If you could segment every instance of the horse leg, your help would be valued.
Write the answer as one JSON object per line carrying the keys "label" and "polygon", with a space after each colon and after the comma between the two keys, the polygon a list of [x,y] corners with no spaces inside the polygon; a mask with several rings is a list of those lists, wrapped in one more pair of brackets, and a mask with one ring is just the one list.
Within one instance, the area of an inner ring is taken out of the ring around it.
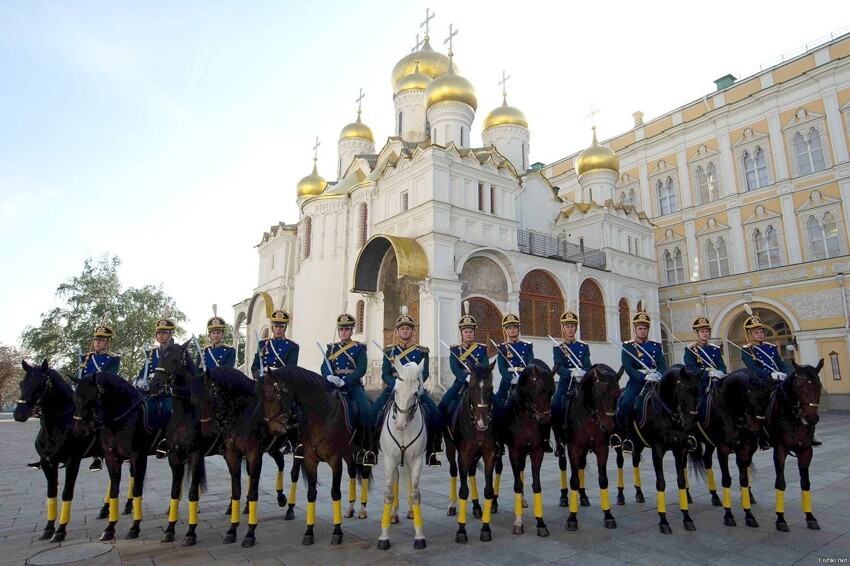
{"label": "horse leg", "polygon": [[331,496],[333,504],[333,521],[334,527],[331,540],[332,545],[342,544],[343,534],[341,527],[342,520],[341,499],[341,481],[343,470],[343,464],[342,459],[337,456],[335,462],[328,462],[332,469],[332,475]]}
{"label": "horse leg", "polygon": [[569,493],[567,481],[567,457],[565,453],[563,454],[559,454],[558,459],[558,464],[560,472],[560,492],[559,507],[568,507],[568,501]]}
{"label": "horse leg", "polygon": [[635,499],[637,503],[645,503],[645,498],[641,486],[641,481],[640,468],[639,466],[643,449],[642,444],[636,444],[632,453],[633,471],[633,484],[635,488]]}
{"label": "horse leg", "polygon": [[246,497],[245,504],[243,509],[242,514],[246,515],[249,514],[249,502],[248,495],[250,492],[252,484],[252,479],[251,475],[249,471],[249,467],[247,458],[245,459],[246,477]]}
{"label": "horse leg", "polygon": [[366,519],[368,516],[367,509],[369,486],[371,475],[372,466],[361,466],[361,506],[358,515],[358,519]]}
{"label": "horse leg", "polygon": [[230,508],[231,525],[224,536],[223,544],[230,544],[235,543],[237,530],[240,520],[239,506],[241,497],[241,464],[242,460],[241,456],[237,454],[235,448],[227,447],[225,453],[225,458],[231,477],[231,501]]}
{"label": "horse leg", "polygon": [[579,465],[580,463],[579,472],[579,498],[580,506],[586,507],[590,506],[589,500],[586,493],[585,482],[585,471],[587,463],[587,452],[585,452],[580,456]]}
{"label": "horse leg", "polygon": [[686,531],[695,531],[696,527],[689,513],[689,507],[690,499],[687,487],[688,486],[687,471],[687,460],[688,454],[686,448],[675,452],[675,459],[677,479],[677,485],[679,492],[679,500],[680,510],[683,516],[683,526]]}
{"label": "horse leg", "polygon": [[810,484],[809,469],[813,454],[813,448],[810,446],[798,454],[798,468],[799,470],[802,494],[801,503],[804,514],[805,512],[807,528],[814,530],[820,530],[819,524],[812,512]]}
{"label": "horse leg", "polygon": [[131,481],[133,486],[132,494],[133,498],[133,523],[125,538],[128,539],[137,539],[140,533],[140,525],[143,518],[142,500],[143,496],[144,479],[146,474],[147,458],[147,451],[139,451],[135,457],[135,463],[131,458],[131,468],[134,472],[134,477]]}
{"label": "horse leg", "polygon": [[306,522],[307,528],[302,539],[302,545],[312,545],[315,539],[314,534],[314,527],[316,518],[315,511],[317,492],[317,471],[318,463],[317,456],[311,452],[306,453],[303,460],[307,477],[308,486],[307,495],[307,515]]}
{"label": "horse leg", "polygon": [[657,502],[657,510],[659,517],[659,529],[662,534],[673,534],[666,517],[666,507],[665,496],[666,482],[664,476],[663,465],[664,447],[659,445],[655,445],[651,448],[654,470],[655,468],[656,480]]}
{"label": "horse leg", "polygon": [[711,504],[716,507],[722,504],[717,492],[715,478],[712,466],[713,457],[715,450],[714,446],[710,445],[706,445],[705,451],[703,455],[703,463],[705,468],[709,491],[711,496]]}
{"label": "horse leg", "polygon": [[460,488],[458,494],[458,506],[459,508],[457,516],[458,528],[456,535],[456,543],[467,543],[468,539],[466,529],[466,517],[467,505],[470,492],[469,485],[468,469],[462,455],[459,455],[460,463],[459,470]]}
{"label": "horse leg", "polygon": [[254,546],[256,541],[255,532],[258,523],[257,512],[257,506],[259,491],[259,485],[261,474],[263,459],[263,454],[259,446],[255,446],[253,452],[249,455],[247,460],[248,470],[248,485],[247,489],[248,507],[248,529],[244,538],[241,544],[242,548],[249,548]]}
{"label": "horse leg", "polygon": [[301,469],[303,465],[303,459],[299,459],[299,463],[294,461],[291,473],[291,481],[288,501],[287,502],[288,507],[283,520],[294,520],[294,509],[296,504],[297,486]]}
{"label": "horse leg", "polygon": [[532,484],[534,507],[534,514],[536,521],[536,533],[538,537],[548,537],[549,533],[548,528],[543,519],[544,514],[544,510],[542,494],[542,485],[540,479],[540,471],[544,455],[543,447],[541,446],[534,449],[530,455],[532,476]]}
{"label": "horse leg", "polygon": [[503,468],[502,456],[498,455],[499,448],[497,444],[497,454],[495,458],[494,471],[495,471],[493,483],[493,489],[494,491],[491,509],[492,513],[498,513],[498,499],[500,491],[500,481]]}
{"label": "horse leg", "polygon": [[408,475],[408,489],[407,504],[408,510],[406,515],[408,520],[412,520],[414,517],[412,506],[412,500],[413,484],[412,475]]}
{"label": "horse leg", "polygon": [[47,520],[43,531],[38,540],[47,540],[52,538],[56,532],[55,525],[57,517],[58,473],[58,467],[51,461],[47,459],[43,459],[41,468],[47,482]]}
{"label": "horse leg", "polygon": [[477,519],[482,517],[482,510],[479,499],[476,476],[476,462],[472,461],[470,464],[468,475],[468,481],[472,506],[472,511],[473,517]]}
{"label": "horse leg", "polygon": [[273,450],[269,452],[277,467],[277,470],[275,490],[277,494],[277,502],[279,507],[285,507],[287,504],[287,499],[284,493],[284,482],[285,460],[281,450]]}
{"label": "horse leg", "polygon": [[411,498],[413,511],[414,535],[414,549],[420,550],[425,549],[427,545],[423,530],[423,523],[421,509],[421,495],[419,485],[424,460],[421,456],[411,461],[409,473],[411,474],[412,488]]}
{"label": "horse leg", "polygon": [[513,473],[514,479],[515,509],[515,519],[512,532],[516,535],[524,534],[523,515],[523,485],[520,457],[519,451],[512,447],[510,451],[511,452],[509,458]]}
{"label": "horse leg", "polygon": [[103,505],[100,510],[97,517],[98,520],[107,519],[109,515],[109,505],[111,486],[111,481],[108,481]]}
{"label": "horse leg", "polygon": [[450,480],[449,499],[449,503],[447,511],[447,516],[457,516],[457,482],[458,470],[456,450],[451,444],[447,444],[446,455],[449,465]]}
{"label": "horse leg", "polygon": [[617,527],[615,519],[610,510],[610,506],[608,486],[607,464],[609,452],[608,443],[601,443],[595,449],[595,453],[597,461],[598,475],[598,483],[600,490],[600,503],[604,518],[604,525],[606,529],[613,529]]}
{"label": "horse leg", "polygon": [[494,458],[491,454],[484,457],[484,467],[485,487],[484,492],[485,502],[482,517],[482,526],[480,536],[480,542],[488,542],[492,540],[492,535],[490,525],[492,509],[493,487],[493,480]]}
{"label": "horse leg", "polygon": [[784,532],[789,532],[790,530],[784,516],[784,497],[786,486],[785,473],[785,461],[788,455],[787,448],[780,442],[774,447],[773,456],[775,471],[775,492],[776,496],[775,509],[777,519],[775,525],[777,531]]}
{"label": "horse leg", "polygon": [[398,467],[385,452],[384,457],[385,476],[387,484],[384,499],[384,505],[381,526],[381,534],[379,538],[377,547],[381,550],[388,550],[391,546],[389,538],[389,532],[394,505],[397,505],[398,493],[398,486],[399,478]]}
{"label": "horse leg", "polygon": [[58,529],[51,539],[51,542],[61,542],[65,540],[67,526],[70,521],[72,501],[74,496],[75,483],[78,475],[81,461],[80,457],[71,457],[66,462],[66,469],[62,497],[62,505]]}
{"label": "horse leg", "polygon": [[524,484],[525,460],[523,457],[520,467],[520,481],[522,485],[522,508],[528,508],[528,502],[524,495]]}
{"label": "horse leg", "polygon": [[393,484],[394,499],[391,508],[391,513],[390,520],[391,524],[398,524],[400,519],[399,518],[399,507],[400,503],[399,492],[399,480],[400,474],[396,474],[396,479]]}
{"label": "horse leg", "polygon": [[[747,469],[748,478],[748,482],[751,487],[752,483],[751,464],[750,464]],[[757,502],[753,493],[752,494],[752,489],[750,489],[750,503],[753,505],[757,504]]]}
{"label": "horse leg", "polygon": [[198,514],[199,498],[201,486],[206,484],[205,460],[201,452],[196,450],[190,454],[187,462],[191,475],[191,480],[189,488],[188,497],[189,515],[187,532],[182,541],[182,546],[191,546],[195,545],[197,540],[196,531],[198,520]]}
{"label": "horse leg", "polygon": [[570,493],[569,508],[570,512],[567,519],[566,526],[566,531],[576,531],[578,528],[577,514],[579,510],[579,498],[578,489],[580,484],[579,475],[580,448],[574,443],[567,445],[567,451],[570,463]]}
{"label": "horse leg", "polygon": [[109,508],[109,512],[108,523],[99,540],[103,542],[115,540],[115,526],[119,519],[119,505],[118,500],[120,489],[121,467],[121,462],[117,461],[115,457],[107,455],[106,459],[107,469],[110,477]]}
{"label": "horse leg", "polygon": [[130,460],[130,475],[128,483],[128,489],[124,507],[122,513],[124,515],[130,515],[133,511],[133,495],[135,482],[135,478],[136,474],[135,467]]}
{"label": "horse leg", "polygon": [[624,458],[622,449],[619,447],[615,449],[616,455],[617,477],[617,496],[616,501],[617,505],[625,505],[624,488]]}
{"label": "horse leg", "polygon": [[163,533],[161,540],[164,543],[173,542],[175,538],[175,528],[178,518],[178,513],[181,496],[181,491],[185,470],[185,463],[181,461],[181,455],[178,450],[169,450],[167,456],[172,475],[168,521],[167,526]]}
{"label": "horse leg", "polygon": [[727,526],[736,526],[736,522],[731,510],[731,475],[729,471],[729,465],[728,461],[729,455],[729,449],[723,445],[719,445],[717,451],[717,458],[721,473],[721,484],[723,491],[722,505],[724,509],[724,516],[723,523]]}
{"label": "horse leg", "polygon": [[357,496],[356,485],[356,466],[353,462],[347,462],[347,469],[349,477],[349,500],[347,509],[345,513],[345,518],[353,518],[355,514],[356,494]]}
{"label": "horse leg", "polygon": [[741,499],[742,505],[745,515],[745,526],[753,528],[757,528],[759,525],[751,510],[749,475],[749,467],[752,462],[741,457],[740,453],[736,453],[736,462],[739,472],[739,480],[741,492]]}

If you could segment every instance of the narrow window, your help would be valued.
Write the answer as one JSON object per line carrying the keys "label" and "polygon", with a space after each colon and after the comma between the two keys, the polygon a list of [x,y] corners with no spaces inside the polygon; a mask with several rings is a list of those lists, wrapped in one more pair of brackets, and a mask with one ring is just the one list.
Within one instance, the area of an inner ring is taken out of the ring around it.
{"label": "narrow window", "polygon": [[409,206],[409,195],[408,191],[405,191],[401,193],[401,211],[403,212],[408,210]]}
{"label": "narrow window", "polygon": [[484,187],[483,183],[478,183],[478,210],[483,212],[485,210],[484,205]]}
{"label": "narrow window", "polygon": [[490,214],[496,214],[496,189],[494,185],[490,185]]}

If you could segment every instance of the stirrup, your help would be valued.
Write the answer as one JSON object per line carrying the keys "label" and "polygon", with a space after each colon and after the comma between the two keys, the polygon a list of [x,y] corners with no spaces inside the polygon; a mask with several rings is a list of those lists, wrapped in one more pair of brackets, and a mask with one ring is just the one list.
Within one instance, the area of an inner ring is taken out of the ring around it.
{"label": "stirrup", "polygon": [[303,459],[304,455],[304,449],[303,444],[299,443],[294,449],[292,452],[294,460],[295,459]]}
{"label": "stirrup", "polygon": [[365,454],[366,451],[364,449],[360,449],[354,456],[354,461],[355,465],[363,465]]}
{"label": "stirrup", "polygon": [[543,443],[543,452],[546,453],[553,453],[553,450],[550,439],[544,439],[542,445]]}
{"label": "stirrup", "polygon": [[158,444],[156,450],[156,455],[155,453],[157,459],[163,459],[167,457],[167,452],[168,452],[166,439],[162,439]]}
{"label": "stirrup", "polygon": [[427,467],[441,467],[441,462],[438,457],[436,453],[432,452],[428,454],[427,463]]}
{"label": "stirrup", "polygon": [[293,451],[292,443],[288,440],[287,440],[282,443],[281,448],[281,452],[284,456],[285,455],[292,453]]}
{"label": "stirrup", "polygon": [[616,449],[622,447],[623,441],[619,435],[613,432],[609,440],[610,447]]}
{"label": "stirrup", "polygon": [[812,446],[814,447],[818,447],[823,445],[823,443],[819,436],[815,433],[813,433]]}
{"label": "stirrup", "polygon": [[89,471],[93,472],[97,472],[102,470],[102,459],[99,457],[94,457],[89,467]]}
{"label": "stirrup", "polygon": [[41,469],[41,460],[40,460],[26,464],[27,467],[31,468],[36,470]]}
{"label": "stirrup", "polygon": [[364,451],[362,466],[372,467],[377,465],[377,461],[375,453],[370,450]]}
{"label": "stirrup", "polygon": [[688,435],[686,442],[687,444],[688,453],[696,451],[698,445],[697,442],[696,438],[692,435]]}
{"label": "stirrup", "polygon": [[633,453],[634,449],[634,445],[632,441],[633,440],[626,438],[628,439],[623,440],[621,445],[623,453]]}
{"label": "stirrup", "polygon": [[565,448],[564,444],[560,442],[556,442],[555,450],[554,453],[555,457],[560,458],[565,457],[566,455]]}
{"label": "stirrup", "polygon": [[758,439],[758,444],[759,450],[765,451],[770,449],[771,447],[768,439],[761,435]]}

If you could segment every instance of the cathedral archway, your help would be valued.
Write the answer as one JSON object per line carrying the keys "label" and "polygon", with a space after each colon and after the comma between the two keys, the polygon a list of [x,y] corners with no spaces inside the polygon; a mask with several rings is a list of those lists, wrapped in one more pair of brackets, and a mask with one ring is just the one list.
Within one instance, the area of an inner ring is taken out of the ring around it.
{"label": "cathedral archway", "polygon": [[560,288],[557,282],[550,274],[538,269],[530,271],[521,282],[519,306],[519,314],[523,329],[523,334],[536,337],[560,336],[560,316],[564,308],[564,299]]}
{"label": "cathedral archway", "polygon": [[501,325],[502,314],[496,306],[489,300],[481,297],[472,297],[468,299],[469,301],[469,310],[471,315],[475,318],[478,323],[476,331],[475,340],[480,343],[486,344],[489,357],[498,354],[492,344],[491,340],[500,343],[504,340]]}
{"label": "cathedral archway", "polygon": [[[388,248],[380,265],[377,288],[383,293],[384,300],[383,331],[384,344],[389,344],[393,342],[396,321],[401,314],[401,306],[407,306],[409,315],[419,324],[420,320],[419,297],[419,286],[406,277],[398,278],[397,274],[399,269],[397,256],[393,248]],[[414,329],[412,341],[419,342],[419,326]]]}
{"label": "cathedral archway", "polygon": [[427,278],[429,273],[427,256],[417,241],[411,238],[385,235],[374,235],[366,244],[360,252],[355,264],[354,280],[352,292],[359,293],[373,293],[378,291],[378,283],[379,275],[384,275],[382,269],[384,260],[390,249],[396,258],[395,269],[392,275],[399,279],[403,278],[422,279]]}
{"label": "cathedral archway", "polygon": [[[792,328],[787,319],[779,312],[770,307],[762,306],[752,306],[754,314],[760,319],[765,328],[765,341],[772,343],[778,347],[782,359],[790,366],[790,362],[794,359],[793,352],[786,347],[793,342]],[[728,340],[741,347],[748,343],[748,338],[743,328],[743,322],[749,315],[742,310],[732,321],[728,329]],[[731,368],[737,369],[745,367],[742,358],[742,351],[733,346],[724,349],[729,360]]]}

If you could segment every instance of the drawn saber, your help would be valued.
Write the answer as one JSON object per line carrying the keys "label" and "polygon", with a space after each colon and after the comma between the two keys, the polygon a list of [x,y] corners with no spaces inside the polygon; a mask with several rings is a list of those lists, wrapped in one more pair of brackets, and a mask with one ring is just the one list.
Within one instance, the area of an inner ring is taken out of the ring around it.
{"label": "drawn saber", "polygon": [[[755,357],[752,353],[732,342],[727,339],[726,338],[726,342],[733,346],[742,352],[750,356],[754,361],[758,361],[761,365],[768,369],[771,369],[765,363],[762,359]],[[768,357],[768,359],[773,367],[772,370],[779,372],[780,370],[773,360]],[[767,354],[762,350],[757,345],[753,344],[753,348],[755,348],[767,357]]]}
{"label": "drawn saber", "polygon": [[332,367],[323,347],[322,349],[321,343],[317,341],[316,344],[322,356],[327,368],[331,375],[334,375]]}
{"label": "drawn saber", "polygon": [[[718,369],[711,360],[711,359],[703,349],[701,346],[697,346],[694,342],[695,347],[699,350],[707,364],[715,371],[719,371]],[[674,336],[671,336],[673,340],[684,346],[688,349],[691,347],[678,339]]]}
{"label": "drawn saber", "polygon": [[206,373],[207,369],[204,357],[204,353],[201,349],[197,338],[193,333],[192,339],[196,348],[198,352],[201,363],[201,366],[204,373]]}
{"label": "drawn saber", "polygon": [[[519,379],[519,375],[515,368],[503,353],[499,349],[497,344],[490,338],[490,341],[496,349],[497,353],[503,358],[508,366],[512,368],[512,371],[517,380]],[[514,354],[518,356],[524,367],[526,366],[524,360],[519,356],[514,348],[510,344],[506,342],[506,345],[511,348]]]}
{"label": "drawn saber", "polygon": [[[565,345],[561,349],[567,353],[570,361],[575,369],[581,369],[580,361],[570,349]],[[561,347],[561,343],[557,342],[551,335],[547,335],[553,342],[556,347]]]}
{"label": "drawn saber", "polygon": [[255,337],[257,341],[258,352],[258,356],[260,369],[259,374],[262,379],[265,373],[265,366],[263,356],[260,350],[260,346],[261,340],[258,331],[255,330]]}
{"label": "drawn saber", "polygon": [[625,348],[625,344],[621,346],[622,351],[629,355],[632,358],[644,367],[647,372],[652,372],[658,370],[653,370],[648,367],[645,363],[636,356],[634,355]]}
{"label": "drawn saber", "polygon": [[78,370],[77,379],[78,383],[81,379],[83,370],[82,349],[79,345],[77,348],[78,359],[79,361],[78,363],[79,365]]}

